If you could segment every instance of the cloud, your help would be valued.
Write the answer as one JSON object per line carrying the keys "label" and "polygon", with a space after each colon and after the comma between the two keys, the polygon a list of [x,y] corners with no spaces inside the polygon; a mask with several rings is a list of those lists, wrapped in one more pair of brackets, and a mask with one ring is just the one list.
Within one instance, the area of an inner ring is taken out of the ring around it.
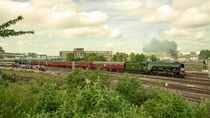
{"label": "cloud", "polygon": [[132,9],[127,12],[126,15],[131,16],[143,16],[151,13],[155,10],[153,8],[143,7],[140,8]]}
{"label": "cloud", "polygon": [[124,39],[124,36],[120,33],[119,29],[112,29],[110,28],[106,25],[102,27],[101,26],[99,27],[88,27],[76,28],[66,29],[62,31],[59,33],[60,37],[67,38],[84,38],[82,39],[87,38],[99,38],[116,39]]}
{"label": "cloud", "polygon": [[210,11],[210,6],[209,8],[210,4],[210,1],[206,1],[208,2],[204,2],[206,3],[202,5],[199,7],[199,9],[201,12],[209,13]]}
{"label": "cloud", "polygon": [[199,30],[195,29],[181,29],[171,28],[171,29],[163,31],[162,33],[161,31],[161,35],[163,35],[176,40],[185,40],[196,41],[200,41],[206,38],[206,34],[204,30],[197,31]]}
{"label": "cloud", "polygon": [[168,29],[161,31],[160,35],[168,37],[172,39],[179,40],[197,40],[195,41],[206,39],[206,36],[209,34],[208,29],[209,31],[210,17],[210,9],[209,4],[210,6],[210,1],[208,0],[188,0],[187,2],[183,2],[180,0],[174,0],[172,4],[170,6],[168,5],[163,5],[159,7],[155,8],[145,7],[141,7],[127,11],[127,15],[133,15],[139,17],[141,22],[146,23],[153,24],[157,24],[164,23],[169,25],[170,29]]}
{"label": "cloud", "polygon": [[121,1],[117,0],[115,1],[107,1],[106,3],[107,5],[117,9],[127,10],[137,8],[141,6],[142,4],[142,2],[138,0],[125,0],[123,1],[119,0]]}
{"label": "cloud", "polygon": [[179,9],[184,10],[195,7],[199,6],[203,4],[204,4],[210,0],[188,0],[185,2],[182,1],[184,0],[173,0],[173,4],[172,4],[175,9]]}
{"label": "cloud", "polygon": [[[0,14],[1,20],[0,18],[0,22],[5,22],[18,16],[18,15],[22,15],[24,17],[24,21],[21,23],[16,24],[13,28],[22,29],[26,28],[30,29],[35,30],[36,34],[34,35],[39,34],[40,29],[44,29],[48,31],[50,33],[45,33],[47,37],[52,37],[50,32],[52,28],[53,29],[54,29],[58,32],[62,32],[61,37],[70,38],[107,38],[116,39],[124,37],[120,33],[119,31],[115,31],[111,29],[105,30],[102,28],[106,23],[109,17],[108,16],[105,12],[103,12],[96,10],[88,12],[82,11],[78,11],[78,5],[71,0],[35,0],[31,0],[28,2],[21,2],[4,0],[0,0],[1,4],[0,5],[0,11],[8,14]],[[98,31],[102,31],[101,33]]]}
{"label": "cloud", "polygon": [[105,45],[108,47],[112,47],[114,45],[111,43],[109,43]]}
{"label": "cloud", "polygon": [[[29,2],[18,2],[3,0],[1,0],[0,9],[0,10],[8,14],[2,14],[0,15],[1,19],[1,23],[4,20],[9,19],[8,16],[13,16],[21,15],[25,18],[24,23],[24,27],[27,26],[31,26],[41,28],[65,28],[89,26],[98,25],[104,24],[107,21],[108,17],[106,13],[100,11],[84,12],[77,12],[76,5],[70,0],[52,0],[54,1],[48,0],[43,1],[41,0],[32,0],[28,3]],[[7,9],[10,8],[9,10]]]}
{"label": "cloud", "polygon": [[141,19],[142,22],[149,23],[164,23],[172,21],[178,16],[178,12],[173,10],[170,6],[166,5],[164,5],[160,7],[155,11],[150,10],[147,14],[143,15],[143,17]]}
{"label": "cloud", "polygon": [[0,41],[0,46],[3,47],[7,47],[9,45],[8,42],[4,41]]}
{"label": "cloud", "polygon": [[196,8],[193,8],[189,9],[185,11],[181,14],[180,14],[178,19],[177,17],[177,20],[173,22],[173,25],[177,26],[186,27],[202,27],[210,24],[210,14],[202,13],[200,13]]}

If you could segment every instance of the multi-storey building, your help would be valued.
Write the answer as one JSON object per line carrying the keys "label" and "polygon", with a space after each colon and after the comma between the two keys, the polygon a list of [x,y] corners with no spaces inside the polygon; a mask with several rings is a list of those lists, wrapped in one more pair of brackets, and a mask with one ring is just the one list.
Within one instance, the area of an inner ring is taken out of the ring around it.
{"label": "multi-storey building", "polygon": [[22,53],[12,53],[4,52],[0,52],[0,59],[4,59],[13,58],[18,58],[16,59],[22,58],[26,58],[26,55]]}
{"label": "multi-storey building", "polygon": [[73,53],[76,59],[79,59],[77,58],[82,59],[83,59],[84,55],[89,55],[87,54],[95,53],[96,55],[105,57],[107,60],[107,61],[111,61],[112,55],[112,51],[84,51],[84,48],[76,48],[72,51],[60,51],[60,58],[66,58],[68,53]]}

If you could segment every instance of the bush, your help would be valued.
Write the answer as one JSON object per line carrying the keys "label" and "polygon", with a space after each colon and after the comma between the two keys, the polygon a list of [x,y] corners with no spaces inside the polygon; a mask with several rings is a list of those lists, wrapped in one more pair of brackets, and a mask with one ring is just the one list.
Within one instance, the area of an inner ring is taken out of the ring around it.
{"label": "bush", "polygon": [[158,97],[156,98],[150,99],[144,103],[144,109],[148,114],[149,115],[156,118],[188,118],[192,117],[192,108],[189,104],[187,100],[185,100],[183,96],[175,93],[170,93],[167,91],[162,89],[160,90],[156,90]]}
{"label": "bush", "polygon": [[55,94],[57,93],[53,90],[55,89],[49,89],[47,90],[43,89],[41,93],[39,95],[36,103],[34,107],[35,113],[48,112],[52,112],[56,111],[58,107],[59,107],[62,102],[59,96]]}
{"label": "bush", "polygon": [[94,84],[92,83],[96,82],[100,81],[100,84],[108,86],[109,84],[109,76],[105,74],[103,74],[103,72],[99,70],[95,71],[80,69],[75,69],[74,71],[69,74],[67,80],[68,78],[68,86],[69,88],[74,89],[78,87],[82,87],[82,88],[87,84]]}
{"label": "bush", "polygon": [[153,97],[153,96],[149,91],[145,91],[145,90],[142,86],[140,82],[137,78],[130,78],[126,75],[125,75],[121,77],[120,76],[116,85],[116,90],[120,92],[119,93],[123,95],[125,99],[129,100],[132,103],[136,105],[140,105],[145,101],[151,97]]}
{"label": "bush", "polygon": [[210,99],[206,99],[204,100],[199,104],[194,104],[193,107],[193,116],[195,116],[197,118],[210,118]]}
{"label": "bush", "polygon": [[110,89],[105,86],[103,87],[97,82],[96,82],[92,85],[88,84],[83,87],[80,87],[75,90],[75,97],[68,99],[65,100],[63,106],[62,104],[57,113],[58,114],[56,115],[61,114],[62,117],[118,117],[123,116],[123,115],[132,117],[133,116],[137,116],[141,114],[137,112],[137,108],[136,106],[132,106],[129,102],[125,100],[115,91]]}

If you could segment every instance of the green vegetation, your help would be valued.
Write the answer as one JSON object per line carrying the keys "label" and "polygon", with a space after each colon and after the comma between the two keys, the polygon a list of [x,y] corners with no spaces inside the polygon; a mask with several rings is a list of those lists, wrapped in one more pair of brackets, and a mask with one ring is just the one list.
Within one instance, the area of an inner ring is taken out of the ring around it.
{"label": "green vegetation", "polygon": [[125,53],[121,52],[117,52],[117,53],[113,55],[112,61],[125,62],[142,62],[147,60],[147,58],[151,60],[152,61],[158,61],[159,60],[155,55],[147,56],[143,54],[139,54],[131,53],[129,55]]}
{"label": "green vegetation", "polygon": [[5,38],[3,37],[16,36],[26,34],[34,34],[34,31],[16,31],[12,29],[5,29],[12,25],[16,24],[18,21],[23,20],[23,17],[22,16],[18,16],[16,19],[8,21],[9,22],[4,23],[1,25],[0,26],[0,37],[1,37]]}
{"label": "green vegetation", "polygon": [[146,61],[146,56],[143,54],[136,54],[135,58],[135,62],[141,62]]}
{"label": "green vegetation", "polygon": [[87,61],[106,61],[106,58],[102,56],[99,56],[94,53],[90,53],[92,54],[88,54],[84,56],[84,60]]}
{"label": "green vegetation", "polygon": [[[4,74],[9,77],[0,80],[0,118],[46,118],[56,118],[89,117],[96,118],[94,117],[130,118],[142,118],[146,117],[155,118],[172,118],[176,117],[183,118],[189,117],[196,118],[208,118],[210,114],[208,114],[210,110],[210,101],[208,100],[204,101],[200,104],[190,102],[184,99],[184,97],[178,94],[172,93],[160,88],[156,88],[145,89],[137,78],[128,77],[127,75],[119,76],[117,81],[114,85],[114,87],[109,87],[114,84],[111,82],[111,77],[101,70],[94,71],[88,70],[76,69],[65,78],[53,75],[49,75],[44,73],[24,72],[9,70],[3,70],[0,75]],[[19,77],[16,82],[10,81],[10,73],[17,73],[20,77],[20,73],[32,77],[28,80],[27,81]],[[33,74],[37,74],[36,78]]]}
{"label": "green vegetation", "polygon": [[206,59],[210,58],[210,50],[201,50],[199,56],[200,56],[205,59]]}
{"label": "green vegetation", "polygon": [[74,60],[74,54],[72,53],[68,53],[66,59],[66,61],[70,61]]}
{"label": "green vegetation", "polygon": [[160,61],[159,60],[155,55],[151,55],[150,57],[149,55],[150,60],[154,62],[156,61]]}
{"label": "green vegetation", "polygon": [[127,54],[123,52],[115,52],[117,53],[113,55],[112,60],[112,61],[125,62],[128,60],[128,54]]}

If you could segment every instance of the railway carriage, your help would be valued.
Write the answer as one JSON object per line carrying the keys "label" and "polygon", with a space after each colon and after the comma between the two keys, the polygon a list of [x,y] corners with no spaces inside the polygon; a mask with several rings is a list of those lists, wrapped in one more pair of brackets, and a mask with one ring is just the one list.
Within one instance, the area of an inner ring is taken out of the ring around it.
{"label": "railway carriage", "polygon": [[92,64],[91,68],[95,69],[100,68],[105,69],[109,71],[118,71],[123,72],[125,70],[124,66],[125,68],[125,63],[123,62],[92,62]]}

